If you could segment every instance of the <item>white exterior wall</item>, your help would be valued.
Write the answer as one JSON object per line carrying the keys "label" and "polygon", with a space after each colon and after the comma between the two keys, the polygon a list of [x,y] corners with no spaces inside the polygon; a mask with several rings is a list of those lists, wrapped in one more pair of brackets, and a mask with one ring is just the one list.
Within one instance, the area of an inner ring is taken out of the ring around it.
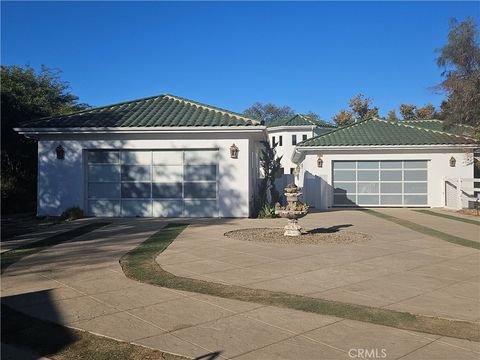
{"label": "white exterior wall", "polygon": [[[69,135],[70,139],[65,139],[65,135],[61,136],[49,135],[38,141],[38,197],[37,214],[41,216],[50,215],[54,216],[59,215],[66,209],[73,206],[86,207],[86,172],[84,160],[85,150],[96,149],[143,149],[147,150],[158,149],[194,149],[219,148],[219,174],[218,179],[219,217],[248,217],[250,212],[249,203],[256,185],[256,180],[247,180],[258,177],[258,165],[250,163],[255,157],[259,137],[263,138],[262,133],[254,135],[237,134],[233,131],[229,134],[190,134],[104,135]],[[55,149],[60,143],[66,151],[64,160],[57,160]],[[230,159],[230,147],[234,142],[239,149],[238,159]]]}
{"label": "white exterior wall", "polygon": [[[400,148],[396,150],[353,150],[333,152],[333,150],[327,151],[313,150],[309,151],[302,162],[300,175],[297,179],[299,187],[303,187],[306,202],[311,206],[321,209],[330,208],[333,204],[333,193],[332,180],[333,172],[332,161],[389,160],[428,160],[428,203],[430,207],[444,207],[444,178],[473,178],[473,150],[454,149],[430,150],[409,150]],[[320,152],[324,163],[322,168],[317,167],[317,159]],[[450,167],[450,159],[453,155],[456,160],[456,167]]]}
{"label": "white exterior wall", "polygon": [[307,139],[311,138],[315,136],[314,131],[314,127],[310,126],[293,126],[289,127],[267,128],[269,140],[270,144],[273,144],[273,136],[278,145],[280,135],[283,139],[283,146],[277,145],[276,150],[278,156],[282,156],[281,163],[282,167],[284,170],[284,174],[290,174],[290,168],[296,168],[297,165],[292,162],[291,158],[295,149],[296,145],[292,145],[292,135],[297,135],[297,143],[302,142],[302,135],[307,135]]}

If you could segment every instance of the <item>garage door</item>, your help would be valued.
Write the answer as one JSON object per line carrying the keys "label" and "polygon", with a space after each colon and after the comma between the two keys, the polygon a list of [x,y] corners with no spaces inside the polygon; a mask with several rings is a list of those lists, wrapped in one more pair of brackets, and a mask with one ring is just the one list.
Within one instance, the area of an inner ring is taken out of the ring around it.
{"label": "garage door", "polygon": [[212,150],[133,151],[121,150],[93,150],[87,152],[86,186],[88,214],[93,216],[156,217],[218,217],[218,150]]}
{"label": "garage door", "polygon": [[334,206],[428,206],[428,181],[427,161],[333,161]]}

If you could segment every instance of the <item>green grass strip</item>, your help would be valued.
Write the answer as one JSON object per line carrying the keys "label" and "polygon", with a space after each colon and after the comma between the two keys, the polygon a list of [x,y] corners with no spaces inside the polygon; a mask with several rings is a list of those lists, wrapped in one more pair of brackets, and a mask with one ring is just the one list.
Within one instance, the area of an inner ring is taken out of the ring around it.
{"label": "green grass strip", "polygon": [[37,253],[50,247],[70,240],[110,224],[109,222],[93,222],[68,231],[57,234],[35,242],[24,245],[6,252],[2,254],[0,264],[0,273],[3,274],[6,269],[13,264],[25,257]]}
{"label": "green grass strip", "polygon": [[413,210],[416,212],[422,213],[435,216],[449,219],[462,222],[471,224],[476,225],[480,225],[480,221],[475,220],[447,214],[435,212],[436,211],[426,210]]}
{"label": "green grass strip", "polygon": [[253,289],[235,285],[228,285],[177,276],[164,270],[155,260],[157,256],[167,248],[173,241],[187,226],[183,224],[170,224],[156,233],[120,259],[120,263],[125,274],[130,278],[145,283],[163,287],[216,296],[225,298],[299,310],[307,312],[332,316],[410,330],[414,330],[441,335],[480,341],[480,325],[462,321],[454,321],[410,314],[410,313],[327,300],[299,295],[258,289]]}
{"label": "green grass strip", "polygon": [[478,242],[466,239],[442,232],[407,220],[399,218],[389,215],[370,209],[365,209],[361,210],[369,214],[392,222],[423,234],[441,239],[442,240],[459,245],[476,249],[480,251],[480,242]]}
{"label": "green grass strip", "polygon": [[[18,348],[27,350],[36,355],[62,359],[81,360],[85,359],[94,360],[116,360],[120,359],[141,360],[186,360],[187,358],[170,354],[136,345],[92,334],[88,332],[69,328],[51,322],[38,319],[22,313],[2,304],[1,309],[2,322],[1,331],[2,343],[9,344]],[[7,358],[7,352],[2,345],[2,358]]]}

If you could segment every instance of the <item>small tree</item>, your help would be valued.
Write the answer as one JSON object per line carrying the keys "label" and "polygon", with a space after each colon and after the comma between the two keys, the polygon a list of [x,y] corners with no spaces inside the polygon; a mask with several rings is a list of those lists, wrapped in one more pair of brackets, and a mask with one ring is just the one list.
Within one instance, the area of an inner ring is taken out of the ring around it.
{"label": "small tree", "polygon": [[281,169],[281,157],[277,157],[275,148],[277,144],[272,145],[267,141],[262,141],[263,148],[260,153],[260,165],[263,175],[263,177],[259,183],[258,196],[255,202],[255,215],[258,215],[260,209],[266,205],[270,207],[273,207],[275,203],[279,202],[280,195],[275,186],[275,179],[276,175]]}
{"label": "small tree", "polygon": [[427,120],[432,119],[435,117],[436,111],[435,107],[431,104],[428,104],[420,108],[417,108],[415,112],[416,118],[420,120]]}
{"label": "small tree", "polygon": [[349,106],[350,110],[341,109],[333,118],[335,122],[339,125],[345,125],[350,123],[354,121],[359,121],[374,118],[379,116],[379,111],[378,107],[371,107],[372,100],[369,98],[365,98],[363,94],[357,94],[356,96],[349,100]]}
{"label": "small tree", "polygon": [[346,125],[351,122],[353,121],[353,113],[347,110],[343,109],[341,109],[333,118],[333,119],[337,124],[341,126]]}
{"label": "small tree", "polygon": [[399,108],[402,116],[403,120],[416,120],[416,113],[415,115],[416,106],[411,104],[401,104]]}
{"label": "small tree", "polygon": [[395,110],[390,110],[387,115],[387,120],[393,121],[397,121],[399,120],[396,114]]}

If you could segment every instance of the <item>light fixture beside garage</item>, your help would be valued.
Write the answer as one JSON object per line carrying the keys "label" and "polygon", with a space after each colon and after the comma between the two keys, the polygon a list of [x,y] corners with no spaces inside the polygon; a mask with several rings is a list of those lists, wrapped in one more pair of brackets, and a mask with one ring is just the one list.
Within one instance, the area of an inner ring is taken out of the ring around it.
{"label": "light fixture beside garage", "polygon": [[317,167],[322,168],[323,166],[323,161],[322,156],[320,153],[317,157]]}
{"label": "light fixture beside garage", "polygon": [[239,148],[234,144],[232,144],[232,146],[230,148],[230,157],[233,159],[238,159]]}
{"label": "light fixture beside garage", "polygon": [[65,152],[64,148],[60,145],[58,145],[55,150],[56,152],[56,156],[58,160],[64,160]]}
{"label": "light fixture beside garage", "polygon": [[450,165],[450,167],[455,167],[456,165],[456,159],[452,156],[449,161]]}

